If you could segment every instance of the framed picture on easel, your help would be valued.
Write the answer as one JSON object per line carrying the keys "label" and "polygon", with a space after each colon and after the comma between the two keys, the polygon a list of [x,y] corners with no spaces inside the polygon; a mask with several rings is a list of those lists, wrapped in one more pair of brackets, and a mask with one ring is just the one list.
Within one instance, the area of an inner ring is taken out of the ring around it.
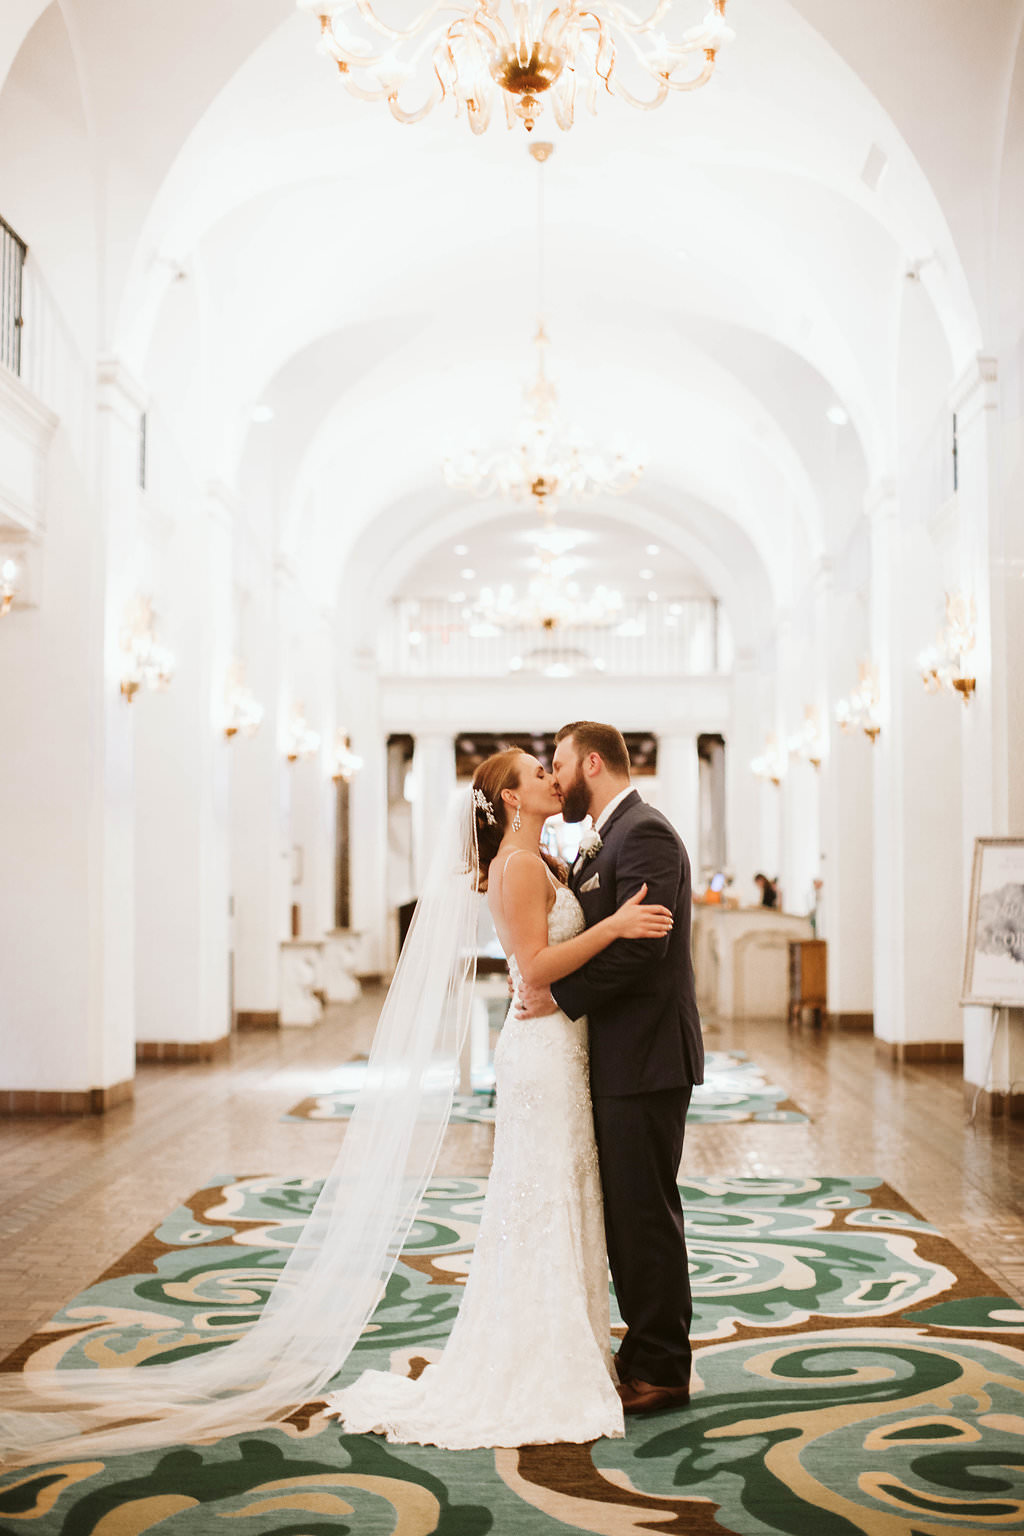
{"label": "framed picture on easel", "polygon": [[1024,1007],[1024,838],[976,838],[974,851],[964,975],[961,1003],[991,1006]]}

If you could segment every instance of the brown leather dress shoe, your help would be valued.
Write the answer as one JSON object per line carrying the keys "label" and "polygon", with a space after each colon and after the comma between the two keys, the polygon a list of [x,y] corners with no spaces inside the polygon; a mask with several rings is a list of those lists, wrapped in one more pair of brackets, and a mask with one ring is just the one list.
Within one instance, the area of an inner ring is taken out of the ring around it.
{"label": "brown leather dress shoe", "polygon": [[620,1355],[617,1354],[612,1357],[613,1368],[619,1383],[628,1379],[628,1369],[625,1365],[621,1363]]}
{"label": "brown leather dress shoe", "polygon": [[620,1382],[617,1390],[625,1414],[643,1414],[685,1407],[690,1401],[689,1387],[658,1386],[632,1377]]}

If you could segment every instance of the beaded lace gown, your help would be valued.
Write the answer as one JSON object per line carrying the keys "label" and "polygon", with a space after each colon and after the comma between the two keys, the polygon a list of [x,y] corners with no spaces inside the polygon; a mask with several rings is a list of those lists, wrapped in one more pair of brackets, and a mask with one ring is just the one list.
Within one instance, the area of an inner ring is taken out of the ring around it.
{"label": "beaded lace gown", "polygon": [[[582,1441],[623,1435],[623,1411],[615,1389],[610,1352],[609,1289],[602,1205],[589,1090],[586,1019],[572,1021],[560,1010],[539,1019],[517,1021],[512,1003],[495,1054],[497,1112],[492,1169],[460,1311],[442,1356],[416,1379],[369,1370],[350,1386],[328,1397],[329,1411],[341,1418],[347,1432],[381,1432],[392,1442],[428,1444],[451,1449]],[[548,919],[548,943],[566,942],[585,927],[581,907],[569,889],[559,886]],[[513,957],[509,967],[518,992],[519,974]]]}

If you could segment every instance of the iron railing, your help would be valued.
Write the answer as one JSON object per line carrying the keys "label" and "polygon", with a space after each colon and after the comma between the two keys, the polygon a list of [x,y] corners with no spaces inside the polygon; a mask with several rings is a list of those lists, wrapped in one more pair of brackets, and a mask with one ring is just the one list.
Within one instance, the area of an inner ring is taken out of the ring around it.
{"label": "iron railing", "polygon": [[4,220],[0,217],[0,363],[16,375],[21,375],[21,336],[23,324],[22,303],[23,270],[28,247]]}

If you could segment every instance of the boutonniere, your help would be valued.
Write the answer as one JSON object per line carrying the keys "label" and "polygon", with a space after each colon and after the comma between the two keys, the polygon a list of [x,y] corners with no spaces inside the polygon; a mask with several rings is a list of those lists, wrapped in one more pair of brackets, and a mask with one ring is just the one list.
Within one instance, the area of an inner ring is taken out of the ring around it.
{"label": "boutonniere", "polygon": [[583,833],[580,840],[579,849],[580,856],[584,859],[589,859],[595,856],[603,846],[600,834],[594,829],[589,829]]}

